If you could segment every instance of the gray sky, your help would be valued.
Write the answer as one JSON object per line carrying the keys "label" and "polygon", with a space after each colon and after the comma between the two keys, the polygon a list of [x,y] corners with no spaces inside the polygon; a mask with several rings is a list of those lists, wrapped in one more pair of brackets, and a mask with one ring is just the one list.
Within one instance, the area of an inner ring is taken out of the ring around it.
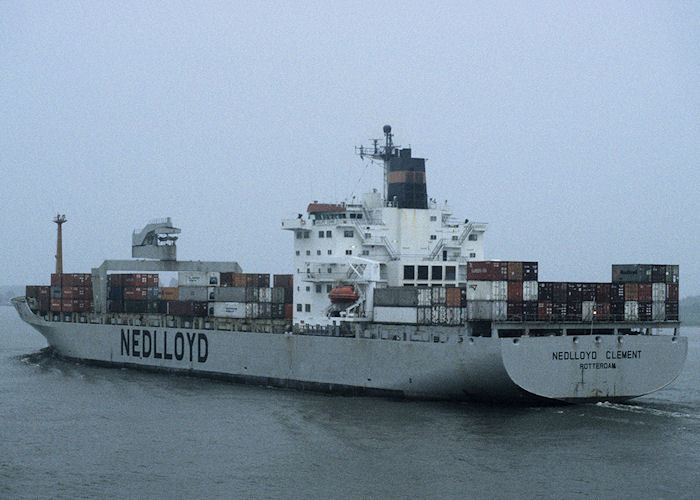
{"label": "gray sky", "polygon": [[183,231],[177,248],[180,259],[236,260],[249,272],[292,272],[292,235],[280,229],[280,219],[302,212],[309,201],[338,201],[381,184],[380,170],[355,158],[352,147],[380,135],[382,124],[392,124],[397,144],[413,147],[415,156],[427,157],[428,196],[450,201],[456,216],[490,223],[486,244],[487,258],[539,261],[541,280],[609,281],[611,263],[676,263],[681,265],[681,296],[700,294],[700,199],[700,2],[499,2],[435,2],[333,2],[0,2],[0,197],[1,201],[0,284],[47,283],[54,266],[55,228],[50,219],[59,211],[70,219],[64,227],[64,272],[86,272],[105,258],[130,258],[130,232],[152,218],[170,216]]}

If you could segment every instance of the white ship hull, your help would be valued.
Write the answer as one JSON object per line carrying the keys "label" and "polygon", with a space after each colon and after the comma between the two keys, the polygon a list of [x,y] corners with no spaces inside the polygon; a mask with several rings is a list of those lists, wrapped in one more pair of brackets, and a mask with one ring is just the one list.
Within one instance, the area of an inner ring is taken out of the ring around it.
{"label": "white ship hull", "polygon": [[229,378],[235,381],[275,386],[356,394],[374,394],[413,398],[465,400],[474,398],[507,401],[550,399],[571,402],[626,400],[656,391],[671,383],[680,373],[687,354],[687,338],[667,335],[645,336],[640,335],[562,336],[509,338],[463,337],[457,333],[440,342],[419,342],[415,341],[229,331],[47,321],[35,315],[20,297],[12,301],[22,319],[44,335],[50,345],[62,356],[97,363]]}

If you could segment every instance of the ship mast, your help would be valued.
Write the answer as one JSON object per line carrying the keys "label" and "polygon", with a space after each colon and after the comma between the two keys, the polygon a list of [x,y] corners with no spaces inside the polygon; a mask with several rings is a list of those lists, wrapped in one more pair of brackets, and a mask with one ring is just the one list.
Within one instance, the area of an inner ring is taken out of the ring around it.
{"label": "ship mast", "polygon": [[390,125],[385,125],[383,128],[385,139],[384,146],[379,146],[380,139],[371,139],[373,143],[373,147],[356,146],[355,151],[361,158],[368,157],[377,160],[382,160],[383,164],[383,205],[387,207],[388,201],[388,181],[390,165],[390,160],[394,154],[395,146],[393,143],[393,136]]}
{"label": "ship mast", "polygon": [[60,275],[63,273],[62,258],[62,226],[67,220],[65,215],[56,214],[58,215],[52,221],[57,224],[57,238],[56,263],[56,274]]}

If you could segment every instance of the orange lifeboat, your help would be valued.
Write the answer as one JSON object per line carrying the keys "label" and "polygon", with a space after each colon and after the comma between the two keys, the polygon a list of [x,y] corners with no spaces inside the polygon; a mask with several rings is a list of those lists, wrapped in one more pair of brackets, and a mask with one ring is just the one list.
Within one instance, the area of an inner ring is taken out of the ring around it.
{"label": "orange lifeboat", "polygon": [[332,289],[329,293],[329,298],[332,303],[350,303],[354,302],[358,299],[359,295],[357,291],[356,292],[352,286],[340,286]]}

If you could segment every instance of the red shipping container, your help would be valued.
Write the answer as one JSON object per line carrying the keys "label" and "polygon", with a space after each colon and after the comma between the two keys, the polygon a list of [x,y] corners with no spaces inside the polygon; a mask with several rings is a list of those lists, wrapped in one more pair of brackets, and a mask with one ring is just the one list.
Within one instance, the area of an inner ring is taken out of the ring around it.
{"label": "red shipping container", "polygon": [[510,281],[523,281],[523,262],[507,262],[508,278],[506,278]]}
{"label": "red shipping container", "polygon": [[635,301],[639,300],[638,295],[639,283],[625,283],[625,301]]}
{"label": "red shipping container", "polygon": [[293,304],[287,303],[285,304],[284,305],[284,315],[285,319],[292,319],[293,317]]}
{"label": "red shipping container", "polygon": [[517,303],[523,301],[523,285],[522,281],[509,281],[507,285],[507,298],[508,302]]}
{"label": "red shipping container", "polygon": [[61,310],[65,312],[76,312],[77,308],[77,305],[78,301],[74,299],[62,299],[61,302]]}
{"label": "red shipping container", "polygon": [[38,296],[41,297],[50,297],[50,286],[39,286],[38,289]]}
{"label": "red shipping container", "polygon": [[641,302],[652,302],[652,283],[640,283],[638,287],[638,300]]}
{"label": "red shipping container", "polygon": [[610,302],[611,298],[611,283],[598,283],[596,286],[596,295],[595,300],[598,302]]}
{"label": "red shipping container", "polygon": [[77,312],[88,312],[92,310],[92,301],[90,300],[78,300],[77,303]]}
{"label": "red shipping container", "polygon": [[50,310],[50,298],[46,296],[39,296],[38,299],[38,305],[39,311],[46,311]]}
{"label": "red shipping container", "polygon": [[581,294],[581,301],[596,301],[596,295],[597,283],[582,283]]}
{"label": "red shipping container", "polygon": [[289,274],[285,274],[281,275],[273,275],[273,287],[292,288],[293,286],[293,275]]}
{"label": "red shipping container", "polygon": [[147,288],[143,287],[125,287],[123,290],[123,296],[125,300],[147,300]]}
{"label": "red shipping container", "polygon": [[60,287],[62,286],[62,275],[53,273],[55,274],[51,274],[51,280],[50,282],[51,286]]}
{"label": "red shipping container", "polygon": [[542,321],[549,321],[552,319],[553,311],[553,304],[550,302],[538,302],[537,320]]}
{"label": "red shipping container", "polygon": [[51,299],[50,302],[50,310],[56,312],[61,311],[61,299]]}
{"label": "red shipping container", "polygon": [[677,282],[676,284],[668,284],[667,287],[667,302],[678,302],[679,298],[679,290]]}
{"label": "red shipping container", "polygon": [[512,321],[523,321],[523,302],[507,302],[507,320]]}
{"label": "red shipping container", "polygon": [[70,286],[64,286],[62,289],[62,293],[61,297],[64,299],[73,299],[78,297],[78,287]]}

